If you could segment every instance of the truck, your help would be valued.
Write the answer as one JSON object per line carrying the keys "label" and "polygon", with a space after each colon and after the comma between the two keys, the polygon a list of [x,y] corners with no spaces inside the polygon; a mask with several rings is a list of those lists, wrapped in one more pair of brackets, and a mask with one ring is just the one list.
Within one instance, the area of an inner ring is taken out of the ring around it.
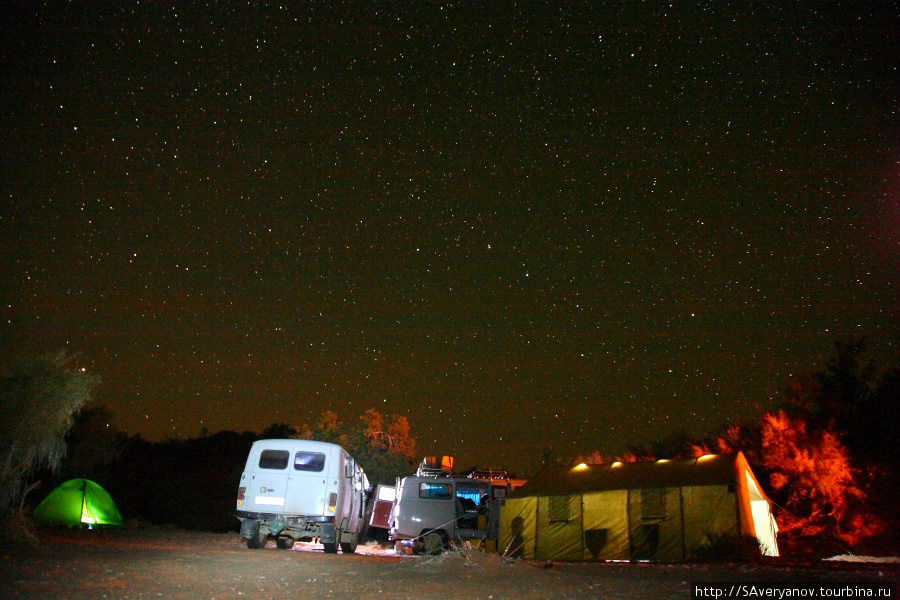
{"label": "truck", "polygon": [[432,547],[443,546],[453,541],[496,539],[499,520],[497,503],[491,501],[491,483],[454,475],[452,471],[453,457],[445,457],[439,462],[433,457],[426,457],[415,474],[397,481],[394,500],[389,519],[389,540],[394,541],[397,553],[408,553],[423,546]]}
{"label": "truck", "polygon": [[368,520],[367,501],[370,489],[368,480],[362,467],[340,445],[319,441],[288,439],[266,439],[253,442],[239,483],[235,515],[241,522],[240,534],[250,549],[264,548],[270,535],[275,538],[277,549],[290,549],[296,540],[317,541],[322,544],[326,553],[336,553],[339,547],[343,553],[353,553],[364,534]]}

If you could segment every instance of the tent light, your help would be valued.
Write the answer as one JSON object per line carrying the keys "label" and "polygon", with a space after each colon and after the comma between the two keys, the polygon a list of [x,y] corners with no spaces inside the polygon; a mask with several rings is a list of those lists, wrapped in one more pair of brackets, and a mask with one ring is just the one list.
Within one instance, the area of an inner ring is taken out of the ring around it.
{"label": "tent light", "polygon": [[573,467],[573,470],[575,470],[579,471],[588,469],[589,467],[590,466],[583,462]]}
{"label": "tent light", "polygon": [[89,510],[87,502],[87,496],[85,493],[82,498],[82,511],[81,522],[88,525],[89,527],[96,522],[96,520]]}
{"label": "tent light", "polygon": [[611,466],[613,467],[617,467],[622,465],[623,463],[620,461],[614,461]]}
{"label": "tent light", "polygon": [[700,461],[707,460],[716,456],[715,454],[706,454],[701,456],[696,460]]}
{"label": "tent light", "polygon": [[655,462],[660,463],[666,463],[670,461],[670,459],[659,459]]}

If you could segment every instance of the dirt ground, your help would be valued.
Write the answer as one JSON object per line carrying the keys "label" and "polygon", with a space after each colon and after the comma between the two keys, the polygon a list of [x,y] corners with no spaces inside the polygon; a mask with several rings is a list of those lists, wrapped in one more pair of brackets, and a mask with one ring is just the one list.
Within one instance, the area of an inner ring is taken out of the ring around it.
{"label": "dirt ground", "polygon": [[391,599],[539,599],[548,598],[657,599],[690,599],[693,583],[715,581],[808,583],[823,582],[875,582],[896,584],[899,566],[826,563],[805,566],[718,564],[574,564],[501,561],[500,557],[471,551],[450,553],[437,557],[402,557],[377,544],[360,546],[356,555],[324,554],[318,546],[298,544],[291,550],[276,550],[272,541],[267,549],[249,550],[241,544],[236,533],[216,534],[147,527],[115,531],[39,531],[36,542],[0,540],[0,598],[140,598],[281,599],[301,594],[304,598]]}

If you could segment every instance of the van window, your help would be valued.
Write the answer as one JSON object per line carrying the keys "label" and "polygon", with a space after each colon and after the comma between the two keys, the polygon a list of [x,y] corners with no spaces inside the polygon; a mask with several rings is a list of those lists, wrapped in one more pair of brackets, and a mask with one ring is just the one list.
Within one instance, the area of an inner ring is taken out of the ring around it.
{"label": "van window", "polygon": [[483,488],[480,488],[457,486],[457,498],[464,499],[470,501],[476,506],[481,505],[481,495]]}
{"label": "van window", "polygon": [[294,469],[301,471],[320,472],[324,469],[326,454],[313,452],[298,451],[295,455],[294,462]]}
{"label": "van window", "polygon": [[290,455],[288,451],[282,450],[263,450],[260,456],[259,467],[265,469],[285,469],[288,464]]}
{"label": "van window", "polygon": [[419,498],[436,499],[450,499],[452,496],[451,484],[447,483],[441,483],[421,482],[419,489]]}

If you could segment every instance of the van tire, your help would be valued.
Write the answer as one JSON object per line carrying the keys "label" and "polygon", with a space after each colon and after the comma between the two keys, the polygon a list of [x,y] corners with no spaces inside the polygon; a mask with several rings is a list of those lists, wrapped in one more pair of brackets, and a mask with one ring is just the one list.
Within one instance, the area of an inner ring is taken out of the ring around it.
{"label": "van tire", "polygon": [[257,528],[257,531],[251,533],[247,540],[247,547],[250,549],[260,549],[265,547],[268,535]]}
{"label": "van tire", "polygon": [[337,553],[338,545],[337,543],[323,543],[324,548],[324,552],[327,553],[333,554]]}
{"label": "van tire", "polygon": [[442,553],[446,546],[446,540],[444,535],[441,534],[444,532],[432,532],[425,535],[424,539],[425,553],[428,555],[437,555]]}
{"label": "van tire", "polygon": [[346,554],[350,554],[355,553],[357,547],[356,543],[345,542],[341,542],[340,545],[341,551]]}
{"label": "van tire", "polygon": [[291,549],[294,545],[295,541],[293,537],[287,536],[276,537],[276,547],[279,549],[286,550]]}

